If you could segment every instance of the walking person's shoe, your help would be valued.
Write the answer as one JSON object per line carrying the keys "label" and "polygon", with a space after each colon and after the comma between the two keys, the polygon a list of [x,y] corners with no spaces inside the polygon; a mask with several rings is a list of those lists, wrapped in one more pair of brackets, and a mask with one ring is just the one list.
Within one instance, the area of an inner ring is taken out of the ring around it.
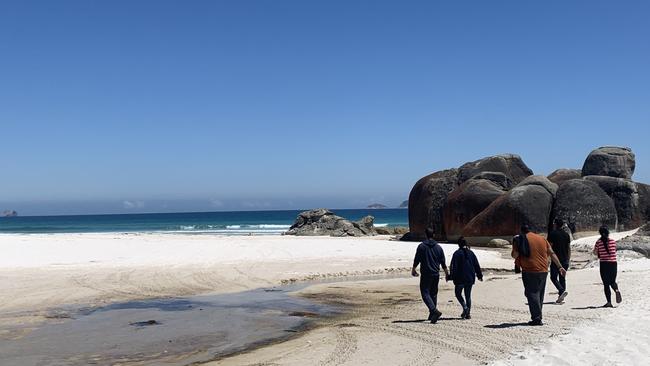
{"label": "walking person's shoe", "polygon": [[605,308],[613,308],[613,305],[609,302],[607,303],[601,307]]}
{"label": "walking person's shoe", "polygon": [[543,324],[542,320],[540,319],[536,319],[528,322],[528,325],[531,326],[542,326]]}
{"label": "walking person's shoe", "polygon": [[565,291],[561,293],[556,301],[556,304],[560,304],[563,303],[565,298],[567,297],[568,293],[569,292]]}
{"label": "walking person's shoe", "polygon": [[440,311],[436,310],[435,310],[431,316],[430,320],[431,324],[436,324],[439,319],[440,318],[442,314]]}
{"label": "walking person's shoe", "polygon": [[470,311],[468,308],[465,318],[466,320],[470,320],[471,318]]}
{"label": "walking person's shoe", "polygon": [[619,290],[617,290],[615,291],[616,295],[616,301],[617,303],[621,303],[622,301],[622,296]]}
{"label": "walking person's shoe", "polygon": [[466,308],[464,308],[462,314],[460,316],[461,319],[466,319],[466,317],[468,313],[468,309]]}

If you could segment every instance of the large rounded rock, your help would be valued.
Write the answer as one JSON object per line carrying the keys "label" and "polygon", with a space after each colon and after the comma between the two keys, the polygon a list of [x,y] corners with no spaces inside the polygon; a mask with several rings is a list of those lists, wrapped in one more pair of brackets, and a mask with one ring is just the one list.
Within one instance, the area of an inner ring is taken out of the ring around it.
{"label": "large rounded rock", "polygon": [[485,158],[472,162],[466,163],[459,168],[458,175],[458,179],[459,183],[463,183],[480,173],[485,172],[499,172],[504,174],[517,185],[520,182],[525,178],[533,174],[532,170],[526,166],[520,156],[513,154],[504,154]]}
{"label": "large rounded rock", "polygon": [[449,193],[457,187],[457,169],[450,169],[431,174],[422,178],[415,184],[410,193],[409,198],[409,209],[408,209],[410,233],[405,236],[405,240],[424,240],[424,232],[427,227],[431,227],[434,231],[438,240],[446,240],[443,223],[443,214],[442,210],[446,202]]}
{"label": "large rounded rock", "polygon": [[579,169],[558,169],[553,172],[547,177],[550,181],[558,185],[558,186],[567,181],[573,179],[578,179],[582,177],[582,171]]}
{"label": "large rounded rock", "polygon": [[497,199],[482,212],[468,223],[462,233],[471,243],[484,244],[495,238],[508,239],[519,232],[521,225],[525,223],[529,225],[532,231],[546,234],[553,205],[553,196],[545,186],[534,184],[530,184],[516,187]]}
{"label": "large rounded rock", "polygon": [[631,179],[635,169],[635,156],[631,149],[626,147],[601,147],[591,152],[585,162],[582,171],[583,176],[595,175],[615,177],[620,178]]}
{"label": "large rounded rock", "polygon": [[[492,202],[505,193],[504,187],[499,184],[487,179],[478,179],[475,177],[465,182],[451,193],[448,198],[443,210],[444,224],[445,232],[448,240],[455,241],[462,235],[463,228],[476,216],[489,206]],[[506,176],[501,173],[494,173],[499,174],[504,177]]]}
{"label": "large rounded rock", "polygon": [[584,179],[594,182],[613,200],[617,215],[618,223],[617,230],[622,231],[639,227],[646,221],[645,216],[644,209],[641,204],[637,187],[637,183],[627,179],[604,176],[587,176]]}
{"label": "large rounded rock", "polygon": [[593,232],[597,231],[601,225],[606,225],[612,228],[616,227],[617,219],[617,215],[613,200],[594,182],[583,179],[573,179],[562,184],[558,190],[553,211],[554,217],[560,218],[575,225],[575,232]]}
{"label": "large rounded rock", "polygon": [[554,197],[556,196],[558,188],[557,184],[550,181],[547,177],[540,175],[533,175],[526,178],[516,186],[522,187],[520,186],[536,185],[544,188]]}

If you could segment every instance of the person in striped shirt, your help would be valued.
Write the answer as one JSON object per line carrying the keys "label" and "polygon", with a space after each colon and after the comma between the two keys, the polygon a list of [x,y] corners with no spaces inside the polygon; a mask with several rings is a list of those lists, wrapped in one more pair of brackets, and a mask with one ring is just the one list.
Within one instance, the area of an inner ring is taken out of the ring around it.
{"label": "person in striped shirt", "polygon": [[616,282],[617,272],[617,245],[615,240],[609,238],[610,231],[606,226],[602,226],[599,230],[601,236],[595,245],[593,252],[600,259],[600,274],[603,282],[605,295],[607,302],[603,307],[609,308],[613,307],[611,300],[611,292],[610,287],[615,291],[617,304],[622,302],[622,297]]}

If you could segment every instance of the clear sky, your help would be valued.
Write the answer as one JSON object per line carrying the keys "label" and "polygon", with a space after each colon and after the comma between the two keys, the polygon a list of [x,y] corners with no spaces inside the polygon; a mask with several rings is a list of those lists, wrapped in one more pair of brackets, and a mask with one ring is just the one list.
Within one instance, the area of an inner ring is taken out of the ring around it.
{"label": "clear sky", "polygon": [[650,1],[354,1],[350,0],[180,1],[4,1],[0,2],[0,209],[16,209],[22,214],[98,213],[329,207],[364,207],[374,201],[394,206],[406,199],[413,183],[425,174],[490,155],[507,152],[519,153],[536,173],[547,174],[559,167],[580,167],[591,149],[604,145],[632,146],[637,156],[636,180],[650,183]]}

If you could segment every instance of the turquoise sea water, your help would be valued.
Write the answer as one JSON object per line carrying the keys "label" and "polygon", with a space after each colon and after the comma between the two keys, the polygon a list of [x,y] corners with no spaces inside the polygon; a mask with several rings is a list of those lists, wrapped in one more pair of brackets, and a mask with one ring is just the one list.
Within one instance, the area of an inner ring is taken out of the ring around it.
{"label": "turquoise sea water", "polygon": [[[288,210],[286,211],[247,211],[225,212],[181,213],[142,214],[106,215],[52,216],[42,216],[10,217],[0,218],[0,233],[85,233],[108,232],[157,232],[180,233],[211,233],[227,235],[241,235],[280,234],[288,229],[301,211]],[[406,209],[341,209],[332,211],[336,214],[351,220],[357,220],[367,215],[375,216],[375,226],[408,226],[408,214]]]}

